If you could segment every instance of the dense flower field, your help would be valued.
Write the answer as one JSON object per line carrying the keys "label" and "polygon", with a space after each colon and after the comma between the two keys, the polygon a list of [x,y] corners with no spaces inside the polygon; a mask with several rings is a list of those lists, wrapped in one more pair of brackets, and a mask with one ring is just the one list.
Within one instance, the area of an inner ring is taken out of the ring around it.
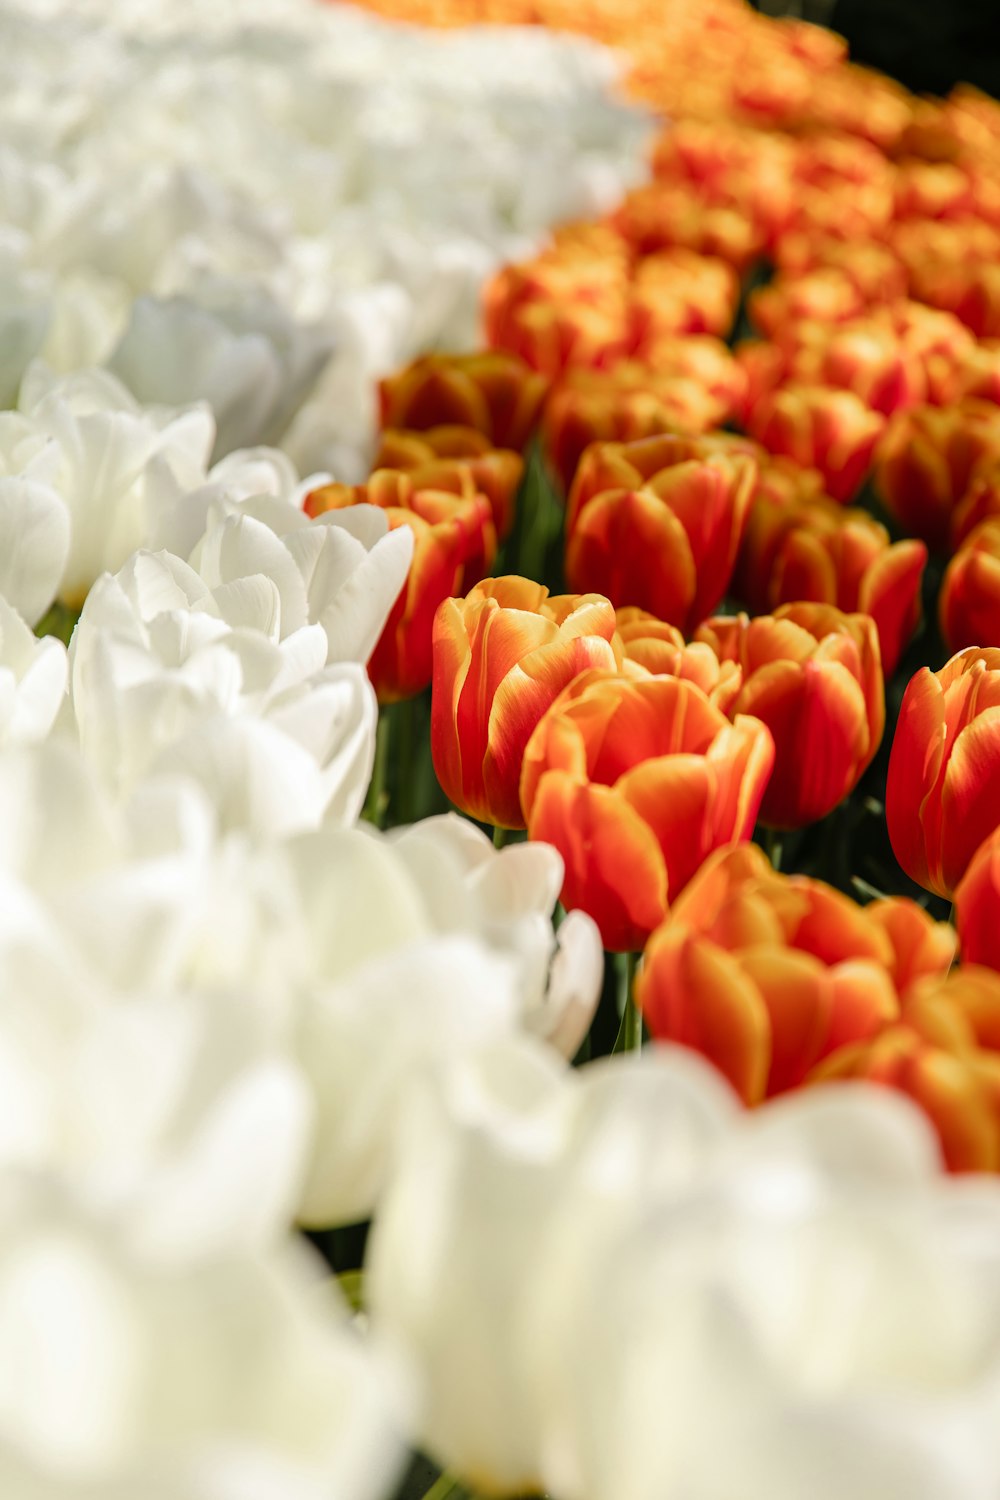
{"label": "dense flower field", "polygon": [[1000,1466],[1000,106],[968,89],[928,102],[850,64],[834,35],[721,0],[589,4],[378,0],[396,21],[315,0],[3,0],[0,33],[0,1487],[3,1500],[516,1500],[997,1500]]}

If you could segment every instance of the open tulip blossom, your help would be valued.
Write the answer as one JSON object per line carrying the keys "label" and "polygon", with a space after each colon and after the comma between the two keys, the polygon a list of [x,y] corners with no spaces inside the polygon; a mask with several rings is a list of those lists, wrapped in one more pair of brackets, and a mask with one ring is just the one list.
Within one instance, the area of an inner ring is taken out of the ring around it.
{"label": "open tulip blossom", "polygon": [[0,1500],[960,1500],[998,1500],[1000,1478],[1000,104],[968,85],[921,98],[854,59],[834,31],[733,0],[215,0],[0,0],[0,1452]]}

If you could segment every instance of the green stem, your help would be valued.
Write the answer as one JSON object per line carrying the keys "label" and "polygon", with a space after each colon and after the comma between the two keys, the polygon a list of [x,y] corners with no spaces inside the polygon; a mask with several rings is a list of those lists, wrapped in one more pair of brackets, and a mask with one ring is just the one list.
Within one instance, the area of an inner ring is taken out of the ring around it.
{"label": "green stem", "polygon": [[387,779],[390,737],[390,724],[387,710],[383,707],[379,713],[376,735],[375,755],[372,778],[362,816],[379,828],[384,828],[389,798]]}
{"label": "green stem", "polygon": [[503,848],[507,842],[508,830],[498,825],[494,827],[493,836],[494,847],[499,850]]}
{"label": "green stem", "polygon": [[625,955],[619,971],[622,997],[621,1020],[618,1036],[613,1048],[613,1053],[641,1051],[643,1032],[642,1018],[635,1002],[635,978],[638,966],[639,956],[636,952]]}
{"label": "green stem", "polygon": [[782,856],[782,840],[779,830],[768,828],[764,830],[766,852],[774,870],[780,873]]}
{"label": "green stem", "polygon": [[439,1475],[432,1488],[425,1492],[421,1500],[475,1500],[449,1473],[445,1472]]}

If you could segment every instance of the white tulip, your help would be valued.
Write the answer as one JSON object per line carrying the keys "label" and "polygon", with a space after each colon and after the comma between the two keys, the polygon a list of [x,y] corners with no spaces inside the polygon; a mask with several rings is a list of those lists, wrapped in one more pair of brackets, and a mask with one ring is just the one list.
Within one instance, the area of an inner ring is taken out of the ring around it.
{"label": "white tulip", "polygon": [[1000,1428],[1000,1184],[948,1180],[925,1117],[903,1097],[866,1085],[810,1090],[745,1115],[716,1075],[693,1055],[662,1048],[565,1073],[510,1039],[501,1048],[465,1057],[413,1097],[370,1244],[366,1280],[375,1324],[398,1341],[425,1382],[419,1436],[441,1462],[487,1493],[543,1489],[566,1500],[670,1500],[854,1495],[889,1500],[959,1495],[986,1500],[1000,1481]]}
{"label": "white tulip", "polygon": [[205,1257],[137,1237],[122,1217],[99,1209],[44,1178],[10,1174],[0,1184],[0,1338],[5,1354],[0,1375],[0,1486],[9,1500],[132,1500],[139,1494],[152,1500],[320,1500],[376,1500],[387,1493],[398,1467],[397,1380],[381,1356],[365,1347],[349,1327],[339,1298],[301,1247],[281,1246],[264,1254],[233,1247]]}
{"label": "white tulip", "polygon": [[68,670],[65,646],[60,641],[49,638],[37,640],[17,612],[0,595],[0,751],[8,746],[35,744],[45,739],[52,728],[65,698]]}

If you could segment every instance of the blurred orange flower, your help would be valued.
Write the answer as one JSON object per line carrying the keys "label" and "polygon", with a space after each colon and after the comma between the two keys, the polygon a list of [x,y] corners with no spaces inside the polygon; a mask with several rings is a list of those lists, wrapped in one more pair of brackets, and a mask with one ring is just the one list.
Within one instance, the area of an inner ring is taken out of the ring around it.
{"label": "blurred orange flower", "polygon": [[547,382],[515,355],[487,350],[467,355],[425,355],[379,383],[381,425],[385,428],[419,429],[459,426],[477,429],[497,448],[522,451],[536,427],[547,391]]}

